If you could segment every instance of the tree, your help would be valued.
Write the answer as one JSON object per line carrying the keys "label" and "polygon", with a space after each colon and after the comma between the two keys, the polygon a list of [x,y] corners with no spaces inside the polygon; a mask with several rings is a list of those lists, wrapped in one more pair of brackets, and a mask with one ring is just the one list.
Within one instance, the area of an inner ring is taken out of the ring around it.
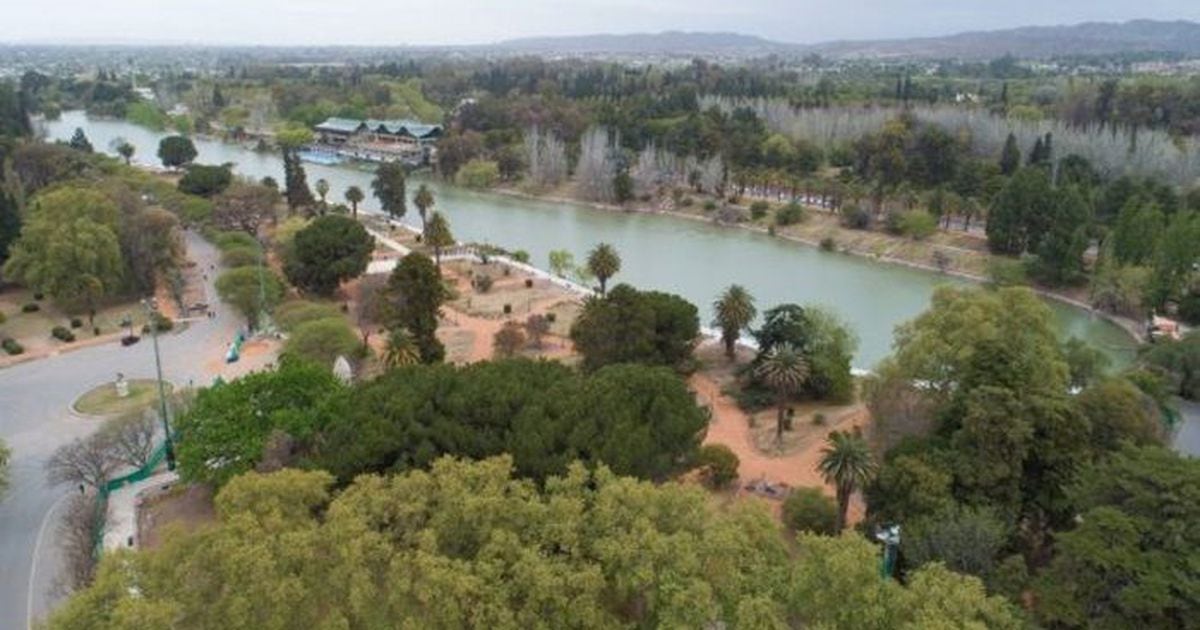
{"label": "tree", "polygon": [[858,432],[835,431],[829,434],[818,465],[818,469],[826,482],[835,486],[838,509],[836,531],[842,531],[845,527],[850,498],[854,492],[866,486],[875,474],[876,468],[874,459],[866,442]]}
{"label": "tree", "polygon": [[1123,441],[1139,446],[1160,445],[1164,442],[1163,426],[1157,402],[1125,378],[1108,378],[1086,388],[1074,399],[1082,416],[1087,419],[1090,431],[1090,443],[1097,452],[1118,451]]}
{"label": "tree", "polygon": [[95,434],[85,438],[78,438],[58,448],[45,463],[48,480],[52,485],[66,484],[86,486],[98,490],[104,486],[119,466],[119,462],[114,456],[112,445],[104,434]]}
{"label": "tree", "polygon": [[607,282],[610,278],[620,271],[621,259],[613,247],[606,243],[600,243],[588,254],[587,263],[588,270],[596,277],[600,284],[600,294],[605,296]]}
{"label": "tree", "polygon": [[425,227],[424,239],[427,246],[433,248],[435,256],[435,264],[440,268],[441,257],[444,249],[454,245],[455,241],[450,229],[448,222],[442,213],[434,211]]}
{"label": "tree", "polygon": [[749,325],[757,315],[757,311],[754,305],[754,298],[742,286],[735,284],[727,288],[713,306],[715,316],[713,325],[721,329],[721,338],[724,345],[727,358],[732,361],[735,357],[736,344],[743,330],[748,330]]}
{"label": "tree", "polygon": [[81,128],[76,128],[68,144],[73,149],[85,153],[92,153],[94,148]]}
{"label": "tree", "polygon": [[345,192],[345,198],[348,203],[350,203],[352,211],[352,217],[356,220],[357,218],[358,206],[365,198],[362,189],[356,185],[351,185]]}
{"label": "tree", "polygon": [[117,234],[118,208],[111,198],[96,190],[72,186],[64,186],[35,197],[27,213],[20,238],[11,246],[4,268],[4,277],[20,282],[32,290],[50,295],[72,310],[86,308],[89,313],[94,313],[101,298],[117,293],[125,279],[125,267]]}
{"label": "tree", "polygon": [[[285,469],[271,474],[249,473],[226,485],[216,497],[217,522],[191,535],[170,537],[159,550],[104,555],[93,584],[74,595],[48,620],[51,630],[165,627],[182,618],[204,627],[287,628],[418,626],[431,629],[537,627],[549,620],[561,627],[625,627],[861,628],[866,619],[881,627],[1015,629],[1024,627],[1016,608],[999,597],[988,597],[980,581],[934,566],[912,572],[906,584],[877,578],[877,546],[861,538],[800,535],[792,548],[781,540],[769,514],[763,509],[715,510],[704,490],[679,484],[655,485],[576,464],[544,486],[516,478],[511,457],[471,461],[442,458],[427,471],[359,478],[335,495],[328,473]],[[546,549],[569,549],[574,553],[549,554]],[[352,576],[353,580],[330,580],[329,575]]]}
{"label": "tree", "polygon": [[500,172],[497,162],[490,160],[472,159],[457,170],[454,180],[457,184],[468,188],[485,189],[494,186],[500,178]]}
{"label": "tree", "polygon": [[566,250],[551,250],[548,255],[548,262],[550,269],[553,274],[561,278],[565,278],[570,271],[574,269],[575,266],[573,254]]}
{"label": "tree", "polygon": [[176,444],[180,474],[186,480],[222,485],[240,474],[253,469],[263,456],[263,448],[272,432],[281,430],[297,439],[308,439],[325,423],[326,417],[319,408],[343,387],[327,366],[316,365],[285,357],[276,370],[255,372],[232,381],[201,389],[190,408],[175,419],[176,430],[188,437]]}
{"label": "tree", "polygon": [[315,191],[320,198],[320,202],[322,210],[322,214],[324,214],[327,203],[326,197],[327,197],[330,187],[329,182],[323,178],[319,178],[315,183]]}
{"label": "tree", "polygon": [[782,445],[784,428],[791,422],[787,418],[789,402],[801,389],[809,374],[808,364],[798,350],[787,342],[774,345],[764,356],[755,368],[756,375],[774,391],[776,396],[777,416],[776,441],[778,445]]}
{"label": "tree", "polygon": [[1152,262],[1151,283],[1147,290],[1148,303],[1160,309],[1166,302],[1179,299],[1184,289],[1195,270],[1195,266],[1200,257],[1200,250],[1195,245],[1200,239],[1200,213],[1192,210],[1173,215],[1163,236]]}
{"label": "tree", "polygon": [[212,221],[219,228],[225,230],[240,230],[256,238],[263,224],[274,221],[277,216],[276,208],[280,199],[279,193],[271,188],[258,184],[237,182],[233,184],[226,190],[214,198],[212,210]]}
{"label": "tree", "polygon": [[329,368],[338,357],[356,358],[362,349],[358,336],[351,328],[346,319],[339,314],[338,316],[320,319],[303,323],[298,326],[289,334],[283,349],[284,353]]}
{"label": "tree", "polygon": [[245,266],[227,270],[217,278],[216,288],[221,299],[238,309],[246,318],[251,328],[257,327],[260,313],[268,311],[281,301],[284,293],[284,285],[273,270],[255,266]]}
{"label": "tree", "polygon": [[508,321],[493,335],[493,356],[498,359],[506,359],[515,357],[526,342],[526,337],[520,324],[514,321]]}
{"label": "tree", "polygon": [[405,171],[402,165],[388,162],[379,165],[371,185],[375,197],[379,200],[382,207],[389,217],[400,220],[405,214],[407,209],[406,192],[406,178]]}
{"label": "tree", "polygon": [[993,199],[986,227],[989,248],[996,253],[1019,255],[1028,250],[1036,251],[1048,228],[1047,221],[1054,216],[1055,194],[1051,188],[1048,173],[1041,168],[1025,168],[1016,172]]}
{"label": "tree", "polygon": [[678,296],[654,291],[641,292],[625,284],[615,286],[605,297],[595,296],[586,301],[582,312],[571,328],[570,336],[576,348],[583,356],[584,369],[593,370],[615,363],[641,363],[684,368],[690,360],[699,332],[699,321],[696,307]]}
{"label": "tree", "polygon": [[543,340],[545,335],[549,334],[551,327],[551,323],[548,317],[538,313],[534,313],[527,318],[524,324],[524,331],[532,347],[540,350],[543,346]]}
{"label": "tree", "polygon": [[435,205],[435,200],[432,192],[423,182],[414,195],[413,202],[417,209],[422,222],[422,232],[426,232],[427,210]]}
{"label": "tree", "polygon": [[1110,237],[1112,245],[1112,255],[1119,264],[1134,265],[1147,264],[1152,260],[1162,238],[1166,225],[1166,218],[1156,203],[1147,203],[1137,198],[1132,198],[1121,209]]}
{"label": "tree", "polygon": [[424,255],[414,251],[403,258],[391,274],[385,294],[389,304],[387,322],[389,330],[403,328],[413,335],[419,348],[422,363],[440,362],[444,356],[444,348],[435,335],[442,307],[448,296],[439,271],[434,262]]}
{"label": "tree", "polygon": [[826,496],[820,488],[793,488],[784,501],[782,507],[783,522],[792,532],[808,532],[816,534],[831,536],[837,535],[840,531],[837,527],[838,509],[833,500]]}
{"label": "tree", "polygon": [[191,164],[187,168],[185,173],[178,183],[178,189],[182,192],[203,197],[210,198],[226,190],[233,183],[233,175],[230,169],[231,165],[227,164],[218,166]]}
{"label": "tree", "polygon": [[298,210],[311,208],[315,202],[308,187],[306,173],[298,154],[295,149],[285,147],[283,151],[283,160],[285,179],[284,195],[290,212],[294,213]]}
{"label": "tree", "polygon": [[[777,345],[787,343],[800,353],[809,365],[809,376],[804,385],[804,393],[818,399],[848,400],[853,393],[853,380],[850,370],[850,361],[857,343],[846,324],[830,311],[814,306],[803,307],[793,304],[783,304],[764,311],[762,327],[753,333],[760,350],[751,366],[760,364],[768,352]],[[765,388],[771,390],[751,368],[750,375],[751,379],[744,389],[743,396],[749,401]]]}
{"label": "tree", "polygon": [[908,565],[915,568],[934,562],[940,562],[953,571],[983,578],[989,576],[995,567],[998,554],[1004,547],[1011,532],[1002,520],[987,508],[975,508],[955,505],[932,515],[919,517],[905,524],[902,550]]}
{"label": "tree", "polygon": [[127,166],[130,164],[132,157],[136,151],[136,147],[128,141],[123,141],[118,144],[116,149],[118,154],[123,158]]}
{"label": "tree", "polygon": [[155,449],[155,438],[157,434],[158,422],[154,413],[143,410],[114,417],[105,421],[97,438],[111,450],[111,455],[121,464],[134,468],[143,468],[148,464]]}
{"label": "tree", "polygon": [[1193,624],[1200,606],[1191,594],[1200,588],[1200,579],[1192,569],[1200,543],[1200,533],[1194,526],[1200,516],[1200,460],[1186,458],[1160,447],[1125,448],[1110,457],[1099,460],[1082,472],[1070,495],[1079,515],[1074,528],[1056,535],[1053,560],[1035,582],[1037,620],[1050,627],[1112,627],[1183,628]]}
{"label": "tree", "polygon": [[400,327],[390,329],[384,357],[385,365],[389,368],[395,368],[419,364],[421,359],[419,348],[414,337],[407,329]]}
{"label": "tree", "polygon": [[359,222],[344,216],[328,215],[319,217],[296,234],[285,264],[285,272],[290,282],[305,291],[325,296],[332,295],[342,282],[355,278],[365,272],[374,247],[374,239]]}
{"label": "tree", "polygon": [[1010,132],[1007,137],[1003,148],[999,163],[1001,173],[1006,176],[1011,176],[1017,171],[1021,163],[1021,153],[1015,135]]}
{"label": "tree", "polygon": [[710,488],[718,490],[726,488],[738,478],[739,460],[736,454],[728,447],[723,444],[708,444],[703,446],[697,451],[694,462],[695,466],[699,469],[704,483]]}
{"label": "tree", "polygon": [[11,451],[7,446],[3,439],[0,439],[0,499],[2,499],[9,486],[9,463],[11,459]]}
{"label": "tree", "polygon": [[191,140],[185,136],[165,136],[160,142],[157,155],[166,168],[178,168],[190,163],[196,158],[198,154],[195,146]]}
{"label": "tree", "polygon": [[1083,255],[1089,244],[1087,233],[1092,212],[1080,189],[1074,186],[1057,192],[1052,216],[1049,221],[1049,230],[1041,237],[1033,272],[1045,283],[1055,285],[1074,283],[1084,276]]}

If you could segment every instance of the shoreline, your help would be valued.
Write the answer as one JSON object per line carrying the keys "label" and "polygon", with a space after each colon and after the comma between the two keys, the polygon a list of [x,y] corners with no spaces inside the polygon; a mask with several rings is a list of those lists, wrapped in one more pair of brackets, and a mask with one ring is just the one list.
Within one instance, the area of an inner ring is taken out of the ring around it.
{"label": "shoreline", "polygon": [[[553,195],[539,195],[507,187],[496,187],[485,191],[512,197],[540,201],[578,205],[601,211],[635,214],[653,214],[708,224],[730,229],[739,229],[819,249],[820,243],[812,239],[786,234],[769,234],[768,229],[758,226],[715,222],[699,215],[672,210],[641,207],[628,208],[620,206]],[[1095,309],[1088,303],[1046,288],[1029,285],[1022,285],[1041,297],[1078,309],[1109,322],[1121,330],[1138,345],[1145,344],[1147,340],[1138,323],[1131,319]],[[900,266],[919,271],[957,278],[981,285],[988,284],[988,278],[967,272],[942,270],[933,265],[885,255],[876,255],[851,249],[837,249],[834,253],[840,253],[884,264]],[[824,209],[805,205],[811,211],[828,212]]]}

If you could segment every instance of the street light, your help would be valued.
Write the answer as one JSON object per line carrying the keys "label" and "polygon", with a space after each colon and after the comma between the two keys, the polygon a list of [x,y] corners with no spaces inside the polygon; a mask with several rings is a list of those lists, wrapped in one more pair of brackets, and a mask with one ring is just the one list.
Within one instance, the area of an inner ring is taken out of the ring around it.
{"label": "street light", "polygon": [[168,418],[168,409],[165,394],[165,387],[162,374],[161,361],[157,336],[158,313],[156,300],[152,298],[148,300],[143,298],[142,303],[146,310],[149,318],[149,326],[152,336],[156,369],[160,412],[160,417],[163,427],[165,439],[165,451],[168,470],[174,470],[176,466],[176,461]]}

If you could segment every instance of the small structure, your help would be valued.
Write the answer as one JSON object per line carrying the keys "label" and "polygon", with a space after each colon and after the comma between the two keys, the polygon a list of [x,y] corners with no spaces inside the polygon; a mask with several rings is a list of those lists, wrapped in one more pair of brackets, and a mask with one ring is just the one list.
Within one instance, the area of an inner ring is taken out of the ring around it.
{"label": "small structure", "polygon": [[123,374],[118,371],[114,385],[118,399],[119,398],[127,398],[129,395],[129,385]]}
{"label": "small structure", "polygon": [[347,157],[377,161],[389,161],[400,160],[410,162],[427,160],[434,145],[443,135],[443,126],[404,119],[388,120],[369,119],[365,120],[332,117],[315,126],[318,149],[331,150]]}
{"label": "small structure", "polygon": [[1148,329],[1149,336],[1152,341],[1162,339],[1179,340],[1182,336],[1180,324],[1175,320],[1153,314]]}
{"label": "small structure", "polygon": [[343,356],[339,355],[334,362],[332,370],[333,375],[344,384],[350,384],[353,379],[353,370],[348,360]]}

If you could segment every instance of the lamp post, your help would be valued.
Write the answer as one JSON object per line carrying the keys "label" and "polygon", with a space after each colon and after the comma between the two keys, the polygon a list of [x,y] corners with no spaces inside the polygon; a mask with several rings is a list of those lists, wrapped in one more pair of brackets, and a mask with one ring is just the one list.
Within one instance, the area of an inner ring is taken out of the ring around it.
{"label": "lamp post", "polygon": [[162,373],[160,353],[157,338],[157,303],[155,299],[144,300],[141,301],[146,310],[149,318],[149,326],[152,336],[156,370],[161,422],[163,426],[165,442],[165,451],[168,470],[174,470],[176,466],[176,461],[168,418],[168,409],[165,394],[165,387]]}

